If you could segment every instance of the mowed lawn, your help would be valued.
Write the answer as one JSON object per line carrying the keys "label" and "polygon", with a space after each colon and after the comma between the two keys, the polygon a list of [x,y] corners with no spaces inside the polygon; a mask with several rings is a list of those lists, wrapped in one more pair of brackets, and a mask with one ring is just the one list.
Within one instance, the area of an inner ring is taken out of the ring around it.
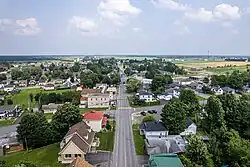
{"label": "mowed lawn", "polygon": [[80,108],[79,111],[80,109],[80,114],[83,114],[87,112],[92,110],[95,111],[104,111],[108,109],[109,108]]}
{"label": "mowed lawn", "polygon": [[96,138],[97,136],[100,140],[100,145],[97,149],[99,150],[110,151],[112,152],[113,151],[114,143],[115,132],[114,131],[110,131],[108,132],[102,132],[96,133]]}
{"label": "mowed lawn", "polygon": [[138,155],[144,155],[145,153],[145,149],[144,136],[140,135],[139,128],[140,125],[138,124],[133,124],[132,128],[133,130],[133,135],[135,147],[136,153]]}
{"label": "mowed lawn", "polygon": [[19,152],[15,153],[12,153],[6,156],[2,157],[0,157],[0,160],[5,160],[7,164],[7,165],[12,166],[21,162],[29,162],[37,166],[38,167],[65,167],[65,166],[59,163],[58,160],[59,144],[57,143],[55,144],[49,145],[41,148],[32,150]]}
{"label": "mowed lawn", "polygon": [[0,120],[0,127],[3,126],[11,125],[14,120],[15,119],[8,119],[6,120]]}
{"label": "mowed lawn", "polygon": [[[44,91],[39,89],[41,88],[30,88],[32,89],[27,89],[23,90],[19,93],[14,95],[9,95],[8,97],[12,99],[13,100],[13,104],[15,104],[19,105],[23,108],[27,108],[28,107],[28,103],[30,99],[30,96],[29,96],[32,92],[34,98],[35,96],[38,93],[44,92],[42,93],[60,93],[69,91],[73,91],[75,89],[68,89],[58,90]],[[37,102],[33,98],[33,102],[30,104],[31,108],[37,107],[36,106]]]}

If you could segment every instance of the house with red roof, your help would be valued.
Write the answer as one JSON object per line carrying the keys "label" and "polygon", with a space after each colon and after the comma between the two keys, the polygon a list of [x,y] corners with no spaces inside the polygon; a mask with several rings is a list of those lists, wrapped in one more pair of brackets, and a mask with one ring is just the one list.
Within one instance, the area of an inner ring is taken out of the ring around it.
{"label": "house with red roof", "polygon": [[88,111],[87,113],[83,114],[83,118],[87,124],[91,127],[92,130],[96,132],[100,132],[103,128],[105,128],[107,121],[107,117],[104,116],[104,112],[102,111]]}

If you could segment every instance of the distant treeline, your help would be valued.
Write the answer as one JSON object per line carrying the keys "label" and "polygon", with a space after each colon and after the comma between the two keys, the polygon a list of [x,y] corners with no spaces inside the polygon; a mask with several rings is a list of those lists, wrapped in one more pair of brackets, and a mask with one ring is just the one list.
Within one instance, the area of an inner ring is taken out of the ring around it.
{"label": "distant treeline", "polygon": [[244,62],[250,60],[246,58],[226,58],[225,61],[235,61]]}

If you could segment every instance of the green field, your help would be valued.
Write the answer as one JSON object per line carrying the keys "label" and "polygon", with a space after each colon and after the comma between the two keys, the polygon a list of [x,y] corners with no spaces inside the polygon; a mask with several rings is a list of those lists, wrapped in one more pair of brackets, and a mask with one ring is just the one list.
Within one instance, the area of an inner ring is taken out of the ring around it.
{"label": "green field", "polygon": [[15,119],[9,119],[5,120],[0,120],[0,128],[2,126],[6,126],[11,125],[14,120]]}
{"label": "green field", "polygon": [[206,71],[212,72],[218,74],[224,74],[228,73],[229,74],[236,70],[243,71],[247,71],[247,66],[237,66],[233,67],[224,67],[216,68],[218,67],[211,68],[207,68]]}
{"label": "green field", "polygon": [[136,153],[138,155],[144,155],[145,153],[145,149],[144,136],[141,136],[139,132],[139,130],[133,130],[133,135],[135,147]]}
{"label": "green field", "polygon": [[59,163],[58,160],[59,144],[57,143],[55,144],[49,145],[41,148],[32,150],[19,152],[15,153],[12,153],[6,156],[2,157],[0,157],[0,160],[5,160],[7,164],[7,165],[12,166],[21,162],[29,162],[37,166],[38,167],[65,167],[65,166]]}
{"label": "green field", "polygon": [[[75,89],[68,89],[58,90],[44,91],[39,89],[41,88],[30,88],[32,89],[27,89],[23,90],[19,93],[14,95],[8,95],[8,98],[11,98],[13,100],[13,104],[20,105],[23,109],[27,108],[29,101],[30,100],[29,95],[32,93],[34,97],[37,93],[42,93],[40,92],[47,93],[51,93],[55,92],[56,93],[60,93],[69,91],[73,91]],[[36,103],[37,104],[35,100],[34,101],[34,98],[32,103],[30,103],[31,108],[32,108],[36,107]]]}

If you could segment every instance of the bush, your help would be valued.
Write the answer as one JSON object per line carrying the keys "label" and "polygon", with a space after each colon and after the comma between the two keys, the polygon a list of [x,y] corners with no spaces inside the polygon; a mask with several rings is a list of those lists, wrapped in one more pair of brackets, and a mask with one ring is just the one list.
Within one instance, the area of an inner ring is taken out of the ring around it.
{"label": "bush", "polygon": [[143,118],[143,122],[148,122],[155,121],[155,119],[152,115],[148,115]]}
{"label": "bush", "polygon": [[8,99],[7,102],[8,105],[12,105],[13,104],[13,100],[12,99]]}

